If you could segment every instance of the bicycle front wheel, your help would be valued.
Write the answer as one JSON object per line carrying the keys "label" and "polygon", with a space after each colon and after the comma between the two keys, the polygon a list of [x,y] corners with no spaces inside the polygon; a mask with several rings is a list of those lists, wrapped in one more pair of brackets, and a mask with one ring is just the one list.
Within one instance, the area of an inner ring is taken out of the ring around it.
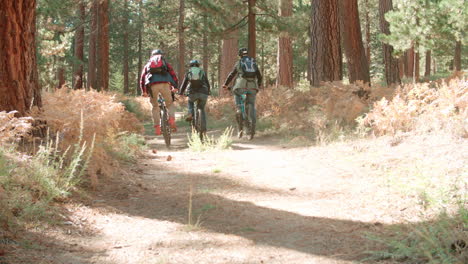
{"label": "bicycle front wheel", "polygon": [[168,112],[166,108],[165,107],[162,111],[161,128],[165,143],[167,148],[169,148],[171,143],[171,129],[169,123],[169,117]]}

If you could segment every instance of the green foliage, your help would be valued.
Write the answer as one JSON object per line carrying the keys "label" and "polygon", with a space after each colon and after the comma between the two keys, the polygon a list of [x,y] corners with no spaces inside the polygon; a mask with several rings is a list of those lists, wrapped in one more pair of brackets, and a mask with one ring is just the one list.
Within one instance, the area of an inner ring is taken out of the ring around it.
{"label": "green foliage", "polygon": [[188,146],[191,151],[200,152],[208,151],[221,150],[229,149],[232,145],[232,138],[233,128],[229,126],[218,139],[209,136],[205,136],[203,142],[200,138],[198,134],[194,130],[188,138]]}
{"label": "green foliage", "polygon": [[143,152],[146,148],[146,143],[144,137],[140,135],[132,133],[123,132],[115,135],[111,134],[109,135],[108,142],[105,147],[106,151],[116,158],[120,160],[128,162],[132,162],[137,159],[139,154]]}
{"label": "green foliage", "polygon": [[0,188],[5,191],[6,199],[2,204],[0,211],[0,220],[9,222],[26,221],[28,222],[40,220],[49,214],[48,210],[51,201],[63,199],[70,195],[76,185],[80,183],[83,179],[83,175],[86,169],[94,147],[94,142],[89,146],[85,143],[79,142],[61,153],[58,147],[59,143],[58,138],[54,140],[47,140],[45,144],[40,146],[37,152],[32,156],[25,156],[13,150],[8,150],[0,147]]}
{"label": "green foliage", "polygon": [[408,263],[450,264],[466,263],[468,259],[466,244],[468,241],[468,234],[466,230],[468,227],[468,210],[460,205],[458,212],[451,216],[444,211],[436,218],[427,222],[396,227],[391,236],[381,237],[373,236],[369,236],[369,239],[386,246],[386,250],[369,252],[372,254],[371,260],[391,259]]}

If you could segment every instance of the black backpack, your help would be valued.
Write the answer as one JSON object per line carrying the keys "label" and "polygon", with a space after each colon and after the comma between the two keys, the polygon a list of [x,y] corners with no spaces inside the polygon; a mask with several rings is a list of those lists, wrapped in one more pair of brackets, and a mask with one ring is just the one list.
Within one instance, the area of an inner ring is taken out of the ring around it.
{"label": "black backpack", "polygon": [[247,56],[243,56],[240,61],[240,65],[242,72],[241,76],[244,78],[255,78],[257,75],[258,67],[256,62],[255,59]]}
{"label": "black backpack", "polygon": [[203,79],[204,73],[202,69],[198,67],[191,67],[189,71],[188,76],[190,81],[190,85],[191,89],[198,90],[202,88],[203,88]]}

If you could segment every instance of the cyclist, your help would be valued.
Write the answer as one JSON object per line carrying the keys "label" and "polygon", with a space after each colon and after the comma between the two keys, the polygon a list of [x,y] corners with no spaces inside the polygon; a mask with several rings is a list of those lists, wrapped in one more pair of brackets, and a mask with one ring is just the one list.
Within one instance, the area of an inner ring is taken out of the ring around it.
{"label": "cyclist", "polygon": [[200,66],[200,62],[197,60],[191,60],[189,63],[190,68],[186,74],[181,86],[179,90],[179,95],[183,95],[185,91],[188,96],[189,100],[188,105],[188,115],[185,121],[191,122],[193,118],[195,109],[194,108],[194,103],[198,100],[198,107],[202,110],[201,119],[201,132],[206,132],[206,122],[205,107],[208,97],[211,93],[210,89],[210,85],[206,74]]}
{"label": "cyclist", "polygon": [[256,122],[256,114],[255,105],[256,95],[262,83],[262,76],[254,59],[248,56],[248,50],[245,48],[240,48],[238,52],[240,59],[235,65],[234,68],[228,76],[223,86],[224,89],[228,89],[229,83],[237,76],[232,92],[233,92],[237,109],[236,114],[236,119],[238,127],[238,136],[240,139],[243,135],[243,129],[241,107],[241,97],[242,93],[246,92],[246,103],[250,105],[251,109],[248,114],[250,115],[251,123],[251,131],[247,131],[250,135],[250,140],[254,137]]}
{"label": "cyclist", "polygon": [[160,112],[158,101],[158,95],[160,92],[165,101],[166,106],[169,110],[169,125],[174,132],[177,130],[175,120],[175,110],[174,110],[172,93],[177,91],[177,89],[173,87],[178,87],[178,79],[175,72],[170,64],[165,59],[161,50],[157,49],[152,51],[149,61],[144,67],[140,79],[140,88],[142,91],[142,96],[146,97],[150,96],[150,101],[152,105],[152,114],[154,125],[156,135],[161,135]]}

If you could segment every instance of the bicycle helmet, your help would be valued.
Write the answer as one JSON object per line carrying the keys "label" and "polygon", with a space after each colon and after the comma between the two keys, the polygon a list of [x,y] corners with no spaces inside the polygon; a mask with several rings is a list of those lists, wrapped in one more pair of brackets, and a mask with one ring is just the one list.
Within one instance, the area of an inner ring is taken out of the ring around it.
{"label": "bicycle helmet", "polygon": [[156,49],[151,52],[151,56],[158,55],[162,55],[163,54],[162,50],[158,49]]}
{"label": "bicycle helmet", "polygon": [[247,48],[240,48],[238,52],[239,57],[240,56],[244,56],[248,54],[248,52]]}
{"label": "bicycle helmet", "polygon": [[199,67],[200,63],[198,60],[191,60],[189,63],[190,67],[195,67],[193,66],[198,67]]}

